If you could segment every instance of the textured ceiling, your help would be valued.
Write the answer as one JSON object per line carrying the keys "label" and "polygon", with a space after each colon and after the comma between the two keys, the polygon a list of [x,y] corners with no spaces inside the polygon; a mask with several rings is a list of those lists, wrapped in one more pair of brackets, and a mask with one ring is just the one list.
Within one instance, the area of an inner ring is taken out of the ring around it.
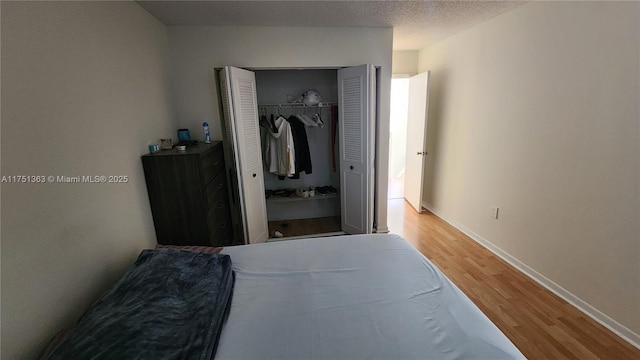
{"label": "textured ceiling", "polygon": [[141,0],[137,3],[166,25],[259,26],[302,26],[325,27],[394,27],[393,44],[394,50],[411,50],[420,49],[449,36],[521,5],[525,1],[340,1],[212,1],[147,1]]}

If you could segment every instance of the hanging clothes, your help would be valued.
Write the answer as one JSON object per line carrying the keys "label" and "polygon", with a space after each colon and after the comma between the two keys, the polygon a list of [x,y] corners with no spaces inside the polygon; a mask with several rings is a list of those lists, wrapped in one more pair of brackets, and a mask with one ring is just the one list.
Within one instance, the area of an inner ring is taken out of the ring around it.
{"label": "hanging clothes", "polygon": [[274,121],[274,117],[272,113],[270,120],[267,119],[266,115],[261,115],[259,124],[260,126],[269,128],[272,132],[277,133],[278,131],[276,127]]}
{"label": "hanging clothes", "polygon": [[289,177],[294,176],[296,172],[295,163],[295,149],[292,129],[289,122],[283,117],[279,116],[273,123],[277,131],[273,132],[270,126],[265,133],[266,140],[263,142],[264,146],[265,161],[270,173],[280,176],[285,176]]}
{"label": "hanging clothes", "polygon": [[333,105],[335,106],[331,106],[331,152],[332,166],[333,172],[336,172],[336,157],[335,152],[336,136],[338,123],[337,114],[337,106]]}
{"label": "hanging clothes", "polygon": [[294,115],[292,115],[287,119],[292,129],[295,152],[295,176],[292,178],[299,178],[299,174],[304,171],[307,175],[312,173],[312,166],[305,124]]}

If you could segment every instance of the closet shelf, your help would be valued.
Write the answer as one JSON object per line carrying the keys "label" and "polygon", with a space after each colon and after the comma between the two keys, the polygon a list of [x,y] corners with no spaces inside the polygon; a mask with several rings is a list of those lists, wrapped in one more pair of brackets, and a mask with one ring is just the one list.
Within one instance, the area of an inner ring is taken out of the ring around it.
{"label": "closet shelf", "polygon": [[318,200],[333,199],[338,198],[338,193],[334,194],[317,194],[313,197],[304,198],[296,196],[290,197],[283,197],[273,196],[266,199],[267,202],[272,203],[282,203],[300,201],[311,201]]}

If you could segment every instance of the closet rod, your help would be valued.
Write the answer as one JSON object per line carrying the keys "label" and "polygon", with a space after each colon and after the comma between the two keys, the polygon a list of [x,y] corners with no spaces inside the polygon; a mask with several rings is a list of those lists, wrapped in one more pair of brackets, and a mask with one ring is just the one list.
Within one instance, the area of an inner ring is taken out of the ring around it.
{"label": "closet rod", "polygon": [[334,105],[338,105],[338,103],[336,102],[322,102],[316,105],[312,105],[308,106],[302,103],[296,103],[274,104],[258,104],[259,107],[273,107],[290,108],[303,107],[316,108],[329,107]]}

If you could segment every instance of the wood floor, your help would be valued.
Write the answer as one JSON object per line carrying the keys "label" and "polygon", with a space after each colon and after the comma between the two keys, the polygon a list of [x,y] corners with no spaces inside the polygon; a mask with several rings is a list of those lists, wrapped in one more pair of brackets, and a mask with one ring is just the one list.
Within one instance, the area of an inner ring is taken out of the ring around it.
{"label": "wood floor", "polygon": [[392,177],[388,178],[388,186],[387,199],[400,199],[404,198],[404,175],[399,177]]}
{"label": "wood floor", "polygon": [[388,223],[391,232],[402,235],[437,266],[488,316],[528,359],[640,359],[640,351],[569,304],[541,286],[447,223],[428,211],[418,215],[402,198],[388,201]]}

